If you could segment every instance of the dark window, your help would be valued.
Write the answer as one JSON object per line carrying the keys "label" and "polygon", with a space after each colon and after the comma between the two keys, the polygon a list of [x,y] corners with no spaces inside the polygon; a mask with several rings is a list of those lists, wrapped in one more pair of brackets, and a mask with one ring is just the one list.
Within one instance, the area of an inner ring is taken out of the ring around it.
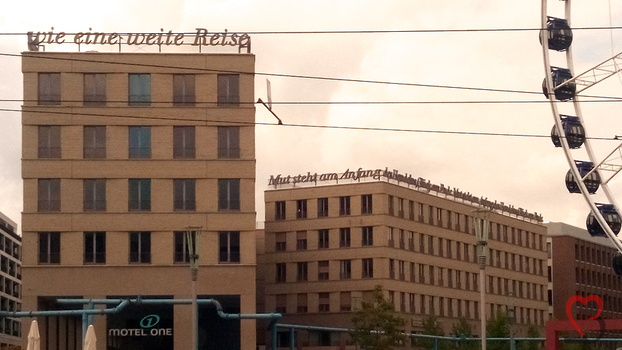
{"label": "dark window", "polygon": [[371,214],[372,212],[372,197],[371,193],[366,195],[362,195],[361,198],[361,213],[364,214]]}
{"label": "dark window", "polygon": [[340,215],[350,215],[350,197],[348,196],[341,196],[343,197],[339,197],[340,209]]}
{"label": "dark window", "polygon": [[298,262],[297,265],[297,281],[307,281],[308,279],[308,263],[306,262]]}
{"label": "dark window", "polygon": [[350,279],[351,277],[351,260],[341,260],[340,263],[340,279]]}
{"label": "dark window", "polygon": [[106,158],[106,126],[84,126],[83,133],[83,158]]}
{"label": "dark window", "polygon": [[278,201],[276,202],[275,203],[275,220],[285,220],[286,218],[286,202],[284,201]]}
{"label": "dark window", "polygon": [[38,105],[61,105],[61,94],[60,73],[38,73]]}
{"label": "dark window", "polygon": [[195,130],[195,126],[174,126],[173,131],[173,158],[182,158],[191,159],[195,158],[196,153]]}
{"label": "dark window", "polygon": [[318,217],[327,217],[328,215],[328,198],[318,198]]}
{"label": "dark window", "polygon": [[83,93],[85,105],[95,105],[100,106],[105,105],[106,101],[106,74],[98,73],[97,74],[91,73],[84,73],[84,89]]}
{"label": "dark window", "polygon": [[151,232],[130,232],[130,246],[129,263],[151,263]]}
{"label": "dark window", "polygon": [[219,262],[238,263],[240,262],[240,231],[225,231],[223,232],[219,232]]}
{"label": "dark window", "polygon": [[318,280],[329,280],[329,261],[325,260],[321,260],[323,261],[318,261]]}
{"label": "dark window", "polygon": [[362,259],[362,278],[373,278],[373,259],[371,258],[366,258]]}
{"label": "dark window", "polygon": [[219,126],[218,129],[218,158],[231,158],[235,159],[240,158],[240,128],[236,126]]}
{"label": "dark window", "polygon": [[240,99],[239,94],[239,74],[218,74],[218,106],[239,106]]}
{"label": "dark window", "polygon": [[148,126],[129,126],[129,158],[151,158],[151,128]]}
{"label": "dark window", "polygon": [[60,232],[39,232],[39,258],[38,260],[39,264],[60,264]]}
{"label": "dark window", "polygon": [[60,137],[61,135],[60,126],[38,126],[38,158],[61,158],[61,141]]}
{"label": "dark window", "polygon": [[106,262],[106,232],[84,232],[84,263],[101,264]]}
{"label": "dark window", "polygon": [[83,211],[106,211],[106,179],[84,179],[83,184]]}
{"label": "dark window", "polygon": [[307,218],[307,200],[297,200],[297,205],[296,218],[300,219],[303,218]]}
{"label": "dark window", "polygon": [[195,179],[173,179],[174,205],[174,210],[187,210],[192,211],[196,209],[195,192]]}
{"label": "dark window", "polygon": [[351,241],[350,228],[340,228],[340,247],[350,247],[351,243]]}
{"label": "dark window", "polygon": [[60,179],[38,179],[38,212],[53,212],[60,211]]}
{"label": "dark window", "polygon": [[231,210],[240,211],[240,179],[218,179],[219,201],[219,210]]}
{"label": "dark window", "polygon": [[282,232],[278,233],[276,233],[276,237],[275,248],[276,251],[286,251],[286,237],[287,237],[286,233]]}
{"label": "dark window", "polygon": [[189,255],[186,238],[186,231],[174,231],[174,263],[189,263],[190,259],[189,260]]}
{"label": "dark window", "polygon": [[318,249],[325,249],[329,248],[329,230],[327,229],[320,229],[322,230],[318,230]]}
{"label": "dark window", "polygon": [[364,226],[366,227],[362,227],[362,246],[372,246],[373,244],[373,227],[371,226]]}
{"label": "dark window", "polygon": [[136,106],[149,106],[151,103],[151,74],[129,74],[129,95],[128,97],[129,105]]}
{"label": "dark window", "polygon": [[296,249],[299,250],[306,250],[307,248],[307,232],[305,231],[299,231],[295,234],[297,234],[297,238]]}
{"label": "dark window", "polygon": [[191,74],[173,74],[173,104],[176,106],[193,106],[195,103],[195,75]]}
{"label": "dark window", "polygon": [[277,263],[276,266],[276,281],[277,283],[282,282],[286,282],[287,277],[286,264],[284,263]]}
{"label": "dark window", "polygon": [[129,179],[128,192],[129,201],[128,202],[128,207],[130,211],[151,211],[151,179]]}

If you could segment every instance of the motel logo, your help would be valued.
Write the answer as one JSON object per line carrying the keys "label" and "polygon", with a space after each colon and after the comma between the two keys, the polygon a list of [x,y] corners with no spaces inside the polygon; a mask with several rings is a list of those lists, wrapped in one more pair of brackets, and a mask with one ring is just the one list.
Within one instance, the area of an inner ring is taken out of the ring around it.
{"label": "motel logo", "polygon": [[139,324],[139,328],[114,328],[108,330],[108,335],[115,337],[145,337],[168,336],[173,336],[173,328],[161,328],[157,327],[160,321],[160,317],[156,314],[152,314],[144,317],[140,320]]}

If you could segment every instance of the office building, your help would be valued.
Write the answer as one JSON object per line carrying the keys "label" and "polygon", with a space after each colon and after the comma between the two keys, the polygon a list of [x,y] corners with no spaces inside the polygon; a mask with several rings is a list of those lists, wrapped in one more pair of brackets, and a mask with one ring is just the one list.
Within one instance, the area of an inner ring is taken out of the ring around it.
{"label": "office building", "polygon": [[[264,256],[260,257],[263,278],[260,282],[265,298],[265,310],[284,313],[283,323],[351,328],[352,310],[369,297],[375,285],[382,285],[388,299],[393,301],[396,313],[407,320],[406,332],[422,332],[422,321],[426,315],[437,315],[447,336],[459,318],[465,318],[479,336],[480,312],[479,269],[473,220],[478,215],[488,215],[490,226],[486,272],[486,317],[510,310],[514,311],[512,334],[526,336],[529,325],[538,325],[541,335],[547,318],[546,233],[541,216],[501,203],[493,202],[444,185],[435,185],[426,180],[387,169],[357,170],[338,173],[287,175],[272,175],[265,195],[266,211]],[[298,345],[307,346],[345,344],[348,340],[328,332],[310,332],[307,336],[301,336]],[[282,332],[279,339],[280,345],[287,345],[288,332]]]}
{"label": "office building", "polygon": [[[548,288],[549,318],[553,320],[568,320],[566,309],[567,301],[576,295],[585,298],[590,295],[595,295],[601,298],[603,307],[601,316],[605,319],[618,319],[622,317],[622,278],[615,273],[612,267],[612,262],[616,249],[607,237],[592,237],[587,230],[558,222],[546,223],[548,230],[547,244],[549,284]],[[574,319],[579,320],[587,319],[597,314],[598,306],[597,302],[589,302],[585,304],[578,302],[572,304],[572,314]]]}
{"label": "office building", "polygon": [[[96,303],[95,308],[113,308],[123,299],[156,299],[156,303],[132,303],[119,312],[94,317],[93,322],[98,340],[98,349],[190,349],[194,339],[191,305],[170,303],[166,300],[190,300],[192,296],[190,262],[186,236],[197,237],[198,271],[196,293],[200,299],[212,298],[222,303],[224,313],[255,314],[255,222],[254,55],[247,53],[153,52],[72,52],[30,51],[21,56],[24,79],[23,134],[23,161],[24,201],[23,224],[23,310],[83,309],[91,306],[74,302],[88,299],[110,301],[106,304]],[[255,349],[255,320],[222,320],[212,304],[200,304],[198,339],[200,349]],[[80,349],[84,321],[78,316],[39,317],[43,349]],[[116,41],[121,34],[111,33],[104,37]],[[182,45],[172,39],[157,45]],[[39,41],[32,38],[31,49],[37,50]],[[154,41],[144,36],[144,43],[153,45]],[[138,38],[130,35],[128,45]],[[30,322],[23,322],[25,333]],[[183,39],[183,34],[168,37]]]}
{"label": "office building", "polygon": [[[17,227],[16,223],[0,212],[0,304],[2,310],[10,310],[14,311],[21,310],[22,298],[21,299],[22,284],[21,269],[22,265],[21,260],[21,237],[17,233]],[[8,317],[2,319],[0,323],[0,349],[8,349],[21,345],[21,319]]]}

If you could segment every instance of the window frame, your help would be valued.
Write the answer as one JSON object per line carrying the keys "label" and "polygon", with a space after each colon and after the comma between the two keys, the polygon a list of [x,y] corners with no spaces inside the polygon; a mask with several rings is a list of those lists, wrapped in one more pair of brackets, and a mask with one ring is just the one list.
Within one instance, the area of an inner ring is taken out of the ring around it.
{"label": "window frame", "polygon": [[188,106],[194,106],[196,102],[196,74],[173,74],[173,105],[177,107]]}
{"label": "window frame", "polygon": [[61,74],[58,72],[39,72],[38,75],[38,105],[61,105]]}
{"label": "window frame", "polygon": [[151,73],[128,73],[128,106],[151,106]]}
{"label": "window frame", "polygon": [[241,207],[241,182],[239,178],[228,178],[224,179],[218,179],[218,211],[240,211]]}
{"label": "window frame", "polygon": [[[132,178],[128,180],[128,211],[151,211],[151,179],[139,178]],[[133,191],[135,191],[135,197],[134,199]]]}
{"label": "window frame", "polygon": [[152,259],[151,254],[151,231],[131,231],[129,234],[129,264],[150,264]]}
{"label": "window frame", "polygon": [[173,179],[173,207],[174,211],[196,211],[196,180],[184,178],[185,179]]}
{"label": "window frame", "polygon": [[38,128],[38,158],[46,159],[50,159],[61,158],[61,127],[57,125],[39,125]]}
{"label": "window frame", "polygon": [[106,158],[106,126],[98,125],[88,125],[83,127],[83,159],[101,159]]}
{"label": "window frame", "polygon": [[84,264],[106,264],[106,232],[100,231],[88,231],[84,233],[84,253],[83,260]]}
{"label": "window frame", "polygon": [[240,104],[240,74],[217,74],[217,105],[220,107],[238,107]]}
{"label": "window frame", "polygon": [[219,263],[240,263],[241,254],[240,241],[240,231],[219,231]]}
{"label": "window frame", "polygon": [[106,93],[106,73],[83,73],[83,106],[105,106],[107,98]]}
{"label": "window frame", "polygon": [[83,211],[87,212],[106,211],[106,179],[101,178],[99,179],[83,179]]}
{"label": "window frame", "polygon": [[38,264],[60,264],[61,242],[60,232],[38,232]]}
{"label": "window frame", "polygon": [[178,159],[196,159],[196,126],[173,126],[173,158]]}
{"label": "window frame", "polygon": [[61,180],[58,178],[46,178],[44,179],[38,179],[38,212],[59,212],[61,209]]}
{"label": "window frame", "polygon": [[133,159],[151,159],[151,127],[149,126],[139,125],[141,126],[128,126],[128,158]]}

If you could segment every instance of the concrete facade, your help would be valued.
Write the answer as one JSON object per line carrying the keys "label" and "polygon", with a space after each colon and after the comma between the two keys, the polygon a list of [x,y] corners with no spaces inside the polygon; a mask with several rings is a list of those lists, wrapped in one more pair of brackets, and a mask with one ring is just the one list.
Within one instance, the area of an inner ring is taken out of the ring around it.
{"label": "concrete facade", "polygon": [[[28,52],[23,55],[24,90],[22,171],[24,182],[23,236],[24,240],[24,311],[60,308],[54,301],[59,298],[146,298],[187,299],[192,296],[189,263],[175,254],[184,254],[175,232],[184,232],[188,226],[200,227],[198,250],[199,265],[197,294],[202,298],[213,298],[222,302],[225,312],[255,313],[255,183],[254,82],[254,54],[152,53],[74,53]],[[191,306],[178,305],[156,309],[134,307],[128,314],[94,317],[99,349],[150,348],[188,349],[192,346]],[[255,349],[255,324],[254,320],[228,321],[218,319],[213,308],[205,307],[200,310],[200,345],[202,349]],[[39,320],[46,349],[81,349],[81,317],[48,317]],[[154,346],[139,337],[113,338],[106,333],[112,328],[133,328],[144,315],[165,312],[170,335],[155,338]],[[88,126],[104,127],[103,156],[86,156],[91,135],[86,136]],[[149,102],[132,103],[132,74],[147,76],[148,88],[138,93]],[[87,75],[95,75],[104,82],[96,103],[87,103]],[[234,76],[232,85],[234,102],[221,100],[220,75]],[[176,141],[176,127],[190,127],[189,140]],[[230,144],[224,145],[220,133],[224,127],[235,129]],[[92,194],[86,180],[101,180],[103,193]],[[173,152],[180,141],[193,155],[178,156]],[[135,127],[149,131],[136,141],[130,129]],[[190,180],[191,185],[177,192],[176,180]],[[186,90],[177,91],[175,79],[187,79]],[[134,141],[149,155],[133,156]],[[148,180],[136,193],[132,179]],[[183,103],[175,103],[178,94],[190,99]],[[59,92],[58,98],[47,90],[50,84]],[[221,154],[219,149],[233,149],[233,154]],[[51,73],[60,75],[60,82],[55,82]],[[178,208],[178,199],[190,207]],[[81,309],[82,304],[62,308]]]}
{"label": "concrete facade", "polygon": [[[22,309],[22,287],[21,238],[17,233],[17,224],[5,215],[0,212],[0,303],[2,310],[11,310],[16,311]],[[22,327],[20,318],[2,318],[0,325],[0,349],[8,349],[21,345]]]}
{"label": "concrete facade", "polygon": [[[476,334],[480,334],[479,323],[479,266],[477,262],[473,218],[478,205],[440,193],[380,178],[369,182],[342,181],[338,184],[294,187],[278,186],[265,192],[266,216],[264,255],[258,257],[263,275],[259,283],[265,297],[265,311],[284,313],[283,323],[349,328],[353,311],[363,299],[369,298],[376,284],[382,286],[388,298],[394,301],[396,313],[407,319],[407,332],[422,332],[422,318],[428,315],[436,315],[443,325],[445,334],[449,334],[453,325],[462,316],[471,323]],[[515,324],[511,327],[515,336],[525,336],[529,325],[539,326],[541,334],[547,317],[546,230],[540,221],[509,215],[495,209],[490,215],[491,228],[486,273],[486,316],[515,307]],[[344,339],[311,331],[306,339],[299,339],[300,345],[310,346],[343,344]],[[284,345],[287,341],[285,332],[281,340]]]}

